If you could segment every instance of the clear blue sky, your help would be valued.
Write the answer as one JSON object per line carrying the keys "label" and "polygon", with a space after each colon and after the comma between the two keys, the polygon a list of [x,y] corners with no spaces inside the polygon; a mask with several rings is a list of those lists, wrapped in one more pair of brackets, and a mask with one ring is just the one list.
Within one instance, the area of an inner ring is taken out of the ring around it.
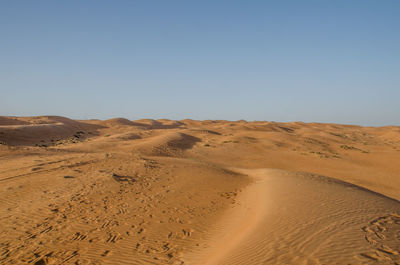
{"label": "clear blue sky", "polygon": [[366,125],[400,125],[400,1],[373,0],[245,1],[44,1],[0,1],[0,115],[60,115],[75,118],[98,118],[125,117],[131,119],[144,118],[258,120],[352,123]]}

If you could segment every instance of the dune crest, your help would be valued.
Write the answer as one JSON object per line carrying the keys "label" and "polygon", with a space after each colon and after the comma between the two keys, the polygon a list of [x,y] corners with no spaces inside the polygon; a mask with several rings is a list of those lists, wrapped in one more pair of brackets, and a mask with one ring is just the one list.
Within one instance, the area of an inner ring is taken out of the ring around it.
{"label": "dune crest", "polygon": [[399,243],[396,237],[400,232],[400,202],[353,185],[323,177],[308,174],[268,169],[238,170],[251,176],[256,180],[238,198],[238,204],[235,209],[231,209],[214,229],[213,234],[202,250],[188,254],[184,259],[186,264],[205,264],[209,265],[224,264],[329,264],[333,263],[342,264],[374,264],[378,262],[382,264],[395,264],[400,258],[398,249]]}

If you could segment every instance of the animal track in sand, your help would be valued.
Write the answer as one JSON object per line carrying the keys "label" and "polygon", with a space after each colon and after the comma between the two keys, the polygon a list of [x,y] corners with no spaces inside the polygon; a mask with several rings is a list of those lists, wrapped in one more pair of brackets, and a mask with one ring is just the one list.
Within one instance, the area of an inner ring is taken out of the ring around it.
{"label": "animal track in sand", "polygon": [[105,243],[115,243],[119,240],[123,238],[119,235],[121,234],[115,233],[109,233],[106,240],[105,239]]}
{"label": "animal track in sand", "polygon": [[365,253],[361,253],[361,256],[373,260],[381,262],[396,264],[400,261],[400,251],[398,243],[400,240],[400,214],[389,214],[391,215],[382,216],[375,219],[371,221],[368,225],[363,227],[362,229],[365,233],[365,240],[372,246],[372,251]]}

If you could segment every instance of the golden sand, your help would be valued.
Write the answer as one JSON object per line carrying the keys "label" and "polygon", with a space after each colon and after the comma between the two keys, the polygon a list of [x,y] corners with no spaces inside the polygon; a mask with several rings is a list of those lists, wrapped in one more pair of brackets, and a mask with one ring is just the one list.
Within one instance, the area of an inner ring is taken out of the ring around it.
{"label": "golden sand", "polygon": [[0,117],[0,264],[266,264],[400,264],[400,127],[365,127],[333,124],[260,122],[142,120],[132,121],[120,118],[103,121],[97,120],[78,121],[60,117],[50,116],[46,117]]}

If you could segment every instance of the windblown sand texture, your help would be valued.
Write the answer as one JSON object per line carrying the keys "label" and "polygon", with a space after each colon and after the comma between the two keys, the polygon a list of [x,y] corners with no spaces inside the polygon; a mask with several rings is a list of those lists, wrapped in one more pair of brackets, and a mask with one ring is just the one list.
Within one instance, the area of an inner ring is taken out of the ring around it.
{"label": "windblown sand texture", "polygon": [[222,264],[400,264],[400,127],[366,127],[332,124],[229,121],[161,120],[130,120],[119,118],[104,121],[98,120],[79,121],[57,116],[39,117],[0,117],[0,264]]}

